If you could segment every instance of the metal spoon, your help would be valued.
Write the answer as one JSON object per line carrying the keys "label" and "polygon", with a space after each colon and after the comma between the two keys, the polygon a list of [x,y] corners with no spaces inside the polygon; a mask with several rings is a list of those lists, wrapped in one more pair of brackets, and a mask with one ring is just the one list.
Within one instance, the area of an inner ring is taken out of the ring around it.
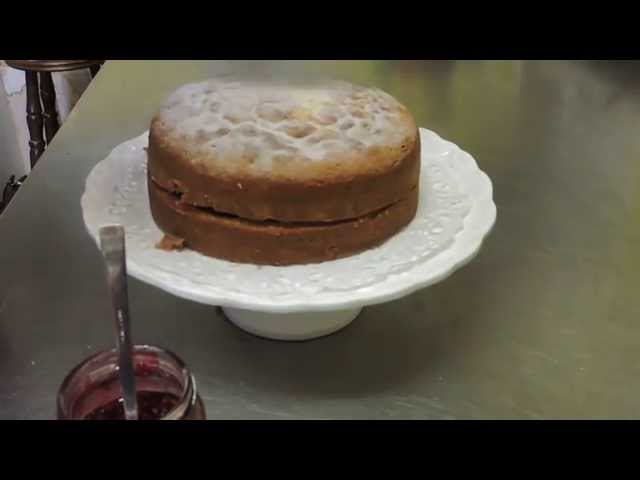
{"label": "metal spoon", "polygon": [[117,339],[119,374],[124,404],[125,418],[129,420],[138,420],[138,412],[135,379],[133,364],[133,350],[130,329],[130,321],[128,307],[128,297],[124,229],[121,225],[103,226],[99,232],[101,250],[105,260],[108,286],[111,294],[117,333]]}

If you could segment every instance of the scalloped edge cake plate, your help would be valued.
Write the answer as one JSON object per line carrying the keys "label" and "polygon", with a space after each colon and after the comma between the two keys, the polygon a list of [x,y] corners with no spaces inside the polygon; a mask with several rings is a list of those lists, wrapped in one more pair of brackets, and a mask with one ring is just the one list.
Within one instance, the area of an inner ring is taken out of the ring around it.
{"label": "scalloped edge cake plate", "polygon": [[84,224],[97,245],[99,228],[105,224],[122,223],[127,233],[127,262],[129,275],[177,296],[209,305],[221,306],[230,320],[244,330],[270,338],[297,340],[322,336],[344,327],[354,319],[363,307],[399,298],[443,280],[472,259],[496,221],[496,207],[492,197],[492,183],[471,155],[429,130],[421,128],[422,160],[420,203],[416,217],[404,230],[378,247],[354,256],[318,264],[278,267],[237,264],[204,256],[192,251],[164,252],[153,247],[162,236],[151,218],[146,190],[146,160],[147,132],[119,145],[92,169],[87,178],[81,201]]}

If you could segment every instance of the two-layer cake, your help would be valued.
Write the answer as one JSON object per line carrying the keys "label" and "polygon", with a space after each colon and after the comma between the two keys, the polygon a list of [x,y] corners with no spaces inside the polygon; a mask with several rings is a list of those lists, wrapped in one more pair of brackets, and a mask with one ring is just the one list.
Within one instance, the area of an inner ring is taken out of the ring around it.
{"label": "two-layer cake", "polygon": [[417,209],[420,167],[420,147],[418,130],[409,111],[391,96],[379,90],[336,81],[316,83],[288,83],[229,78],[217,78],[181,87],[168,98],[153,119],[150,130],[148,153],[149,195],[152,214],[157,225],[167,236],[162,244],[184,246],[209,256],[245,263],[283,265],[319,262],[351,255],[380,244],[406,226],[413,218]]}

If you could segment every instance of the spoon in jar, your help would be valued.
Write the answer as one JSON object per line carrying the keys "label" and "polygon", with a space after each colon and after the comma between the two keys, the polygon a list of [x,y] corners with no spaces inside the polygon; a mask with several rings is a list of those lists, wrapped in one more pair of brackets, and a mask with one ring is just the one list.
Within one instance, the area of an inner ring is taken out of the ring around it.
{"label": "spoon in jar", "polygon": [[130,328],[130,321],[128,305],[128,295],[124,228],[119,225],[109,225],[101,228],[99,232],[101,250],[105,261],[108,287],[110,291],[116,326],[119,374],[126,420],[138,420],[138,411],[135,378],[133,364],[133,349]]}

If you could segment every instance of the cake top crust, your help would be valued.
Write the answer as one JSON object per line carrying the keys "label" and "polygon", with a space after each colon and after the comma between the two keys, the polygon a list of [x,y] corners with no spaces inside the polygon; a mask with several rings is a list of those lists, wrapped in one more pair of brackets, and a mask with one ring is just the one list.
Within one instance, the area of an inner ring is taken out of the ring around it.
{"label": "cake top crust", "polygon": [[417,138],[417,129],[408,109],[391,96],[381,90],[336,80],[323,80],[298,82],[273,79],[252,79],[227,76],[181,86],[166,99],[152,121],[151,134],[156,141],[187,159],[198,170],[211,173],[247,174],[253,176],[275,175],[294,176],[312,176],[327,170],[335,175],[352,173],[367,166],[383,169],[395,164],[410,152]]}

